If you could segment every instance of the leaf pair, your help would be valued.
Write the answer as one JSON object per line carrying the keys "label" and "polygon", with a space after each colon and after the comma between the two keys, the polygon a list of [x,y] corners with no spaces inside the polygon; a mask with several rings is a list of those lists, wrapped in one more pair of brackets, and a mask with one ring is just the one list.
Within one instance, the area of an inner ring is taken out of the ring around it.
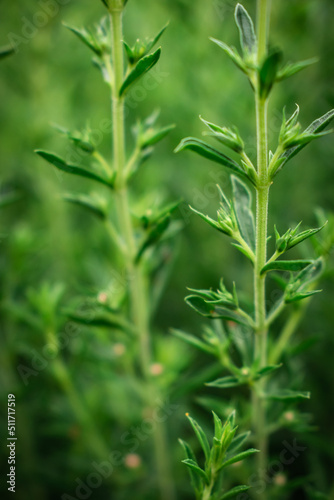
{"label": "leaf pair", "polygon": [[264,377],[269,375],[281,367],[281,365],[269,365],[259,369],[251,369],[245,368],[239,369],[239,376],[230,376],[230,375],[222,377],[206,384],[207,386],[212,387],[223,389],[230,388],[247,384],[250,385],[256,381]]}

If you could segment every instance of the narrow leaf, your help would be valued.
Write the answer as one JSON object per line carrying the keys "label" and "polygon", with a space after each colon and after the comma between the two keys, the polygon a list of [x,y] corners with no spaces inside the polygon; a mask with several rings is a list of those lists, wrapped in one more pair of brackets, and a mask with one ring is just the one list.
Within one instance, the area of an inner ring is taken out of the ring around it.
{"label": "narrow leaf", "polygon": [[186,303],[197,312],[201,315],[213,319],[225,319],[249,326],[250,322],[247,318],[236,311],[206,303],[204,299],[194,295],[192,295],[185,298]]}
{"label": "narrow leaf", "polygon": [[146,56],[139,60],[137,64],[134,68],[126,78],[121,87],[119,94],[121,97],[129,89],[132,84],[145,74],[152,68],[153,68],[158,61],[160,57],[161,53],[161,49],[160,48],[152,54]]}
{"label": "narrow leaf", "polygon": [[[196,458],[194,453],[192,449],[188,443],[180,439],[179,440],[179,441],[187,457],[187,459],[192,461],[196,464]],[[198,476],[194,471],[193,469],[188,466],[191,480],[191,482],[195,490],[199,489],[201,485],[201,481],[199,480]]]}
{"label": "narrow leaf", "polygon": [[250,487],[245,485],[241,485],[233,488],[223,495],[224,496],[219,497],[219,500],[227,500],[234,497],[240,493],[243,492],[247,491]]}
{"label": "narrow leaf", "polygon": [[220,378],[211,382],[204,384],[210,387],[223,388],[221,389],[234,387],[236,386],[243,385],[245,382],[238,379],[237,377],[233,376],[227,376]]}
{"label": "narrow leaf", "polygon": [[315,64],[319,60],[316,58],[306,60],[302,61],[288,64],[281,69],[278,73],[276,79],[276,81],[281,81],[292,76],[297,73],[311,65]]}
{"label": "narrow leaf", "polygon": [[251,434],[250,431],[247,431],[243,433],[236,436],[232,441],[228,449],[229,452],[233,452],[237,450],[244,444]]}
{"label": "narrow leaf", "polygon": [[304,269],[311,264],[312,264],[313,261],[307,260],[300,260],[288,261],[278,260],[265,265],[262,269],[261,271],[261,275],[262,275],[267,272],[275,270],[284,271],[289,271],[293,272],[300,271]]}
{"label": "narrow leaf", "polygon": [[215,353],[215,348],[204,342],[198,338],[192,335],[187,333],[180,330],[173,329],[172,328],[171,333],[180,339],[193,346],[203,351],[204,352],[211,354]]}
{"label": "narrow leaf", "polygon": [[254,454],[259,452],[259,450],[252,448],[242,452],[227,460],[222,464],[221,468],[224,468],[235,463],[243,460]]}
{"label": "narrow leaf", "polygon": [[201,479],[203,479],[206,484],[208,484],[209,483],[208,478],[204,470],[201,469],[195,461],[188,459],[186,459],[181,461],[196,473]]}
{"label": "narrow leaf", "polygon": [[210,40],[223,49],[226,54],[227,54],[237,67],[247,74],[247,68],[243,60],[237,51],[234,47],[230,47],[226,44],[223,42],[213,38],[210,38]]}
{"label": "narrow leaf", "polygon": [[242,169],[235,161],[228,157],[211,146],[203,141],[195,138],[190,137],[182,140],[175,150],[175,152],[179,152],[188,149],[195,152],[200,155],[210,160],[220,164],[232,170],[240,175],[247,177],[246,173]]}
{"label": "narrow leaf", "polygon": [[305,399],[310,399],[311,394],[310,393],[310,392],[301,391],[297,391],[287,389],[283,389],[275,391],[274,391],[265,395],[267,399],[282,401],[297,401]]}
{"label": "narrow leaf", "polygon": [[208,440],[203,430],[199,424],[191,417],[188,414],[187,417],[194,431],[203,450],[206,458],[206,460],[208,460],[210,456],[210,448]]}
{"label": "narrow leaf", "polygon": [[223,228],[219,223],[208,216],[200,212],[193,208],[194,207],[189,206],[189,207],[192,211],[198,215],[206,222],[212,227],[225,234],[229,236],[231,236],[231,233],[227,231],[229,230]]}
{"label": "narrow leaf", "polygon": [[241,236],[251,249],[255,251],[255,225],[253,213],[251,207],[252,200],[252,196],[250,191],[246,185],[234,176],[232,176],[233,198],[234,206],[237,217],[238,224]]}
{"label": "narrow leaf", "polygon": [[269,55],[265,60],[262,65],[259,71],[260,87],[260,94],[262,98],[266,98],[269,94],[276,79],[278,69],[282,59],[282,51],[275,51]]}
{"label": "narrow leaf", "polygon": [[251,18],[246,10],[241,4],[237,4],[235,12],[235,17],[236,23],[238,27],[240,35],[240,40],[241,46],[245,55],[255,53],[257,46],[257,41],[254,28],[253,22]]}
{"label": "narrow leaf", "polygon": [[0,60],[3,59],[8,56],[14,53],[15,53],[15,47],[9,46],[8,47],[4,47],[0,48]]}
{"label": "narrow leaf", "polygon": [[68,164],[66,161],[56,155],[55,154],[40,150],[36,150],[35,152],[44,159],[58,169],[67,173],[80,176],[91,179],[108,186],[109,187],[113,187],[111,182],[103,178],[98,175],[83,168],[78,166]]}
{"label": "narrow leaf", "polygon": [[78,37],[78,38],[98,56],[100,57],[102,55],[102,51],[100,47],[93,41],[91,34],[87,31],[83,29],[79,29],[68,25],[65,23],[63,23],[65,27]]}
{"label": "narrow leaf", "polygon": [[103,208],[96,203],[95,200],[88,196],[82,195],[73,195],[69,194],[63,196],[64,200],[68,202],[82,207],[86,209],[92,213],[94,215],[101,219],[105,219],[106,218],[106,214]]}
{"label": "narrow leaf", "polygon": [[257,380],[265,376],[269,375],[273,372],[281,368],[282,364],[277,364],[279,365],[271,365],[264,367],[256,372],[255,377],[254,375],[254,380]]}

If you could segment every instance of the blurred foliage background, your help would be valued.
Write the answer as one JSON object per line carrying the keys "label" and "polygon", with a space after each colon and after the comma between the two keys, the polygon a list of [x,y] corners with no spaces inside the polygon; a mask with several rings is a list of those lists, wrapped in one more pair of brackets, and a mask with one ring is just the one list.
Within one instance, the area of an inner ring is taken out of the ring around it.
{"label": "blurred foliage background", "polygon": [[[19,438],[17,476],[17,499],[58,499],[66,492],[74,496],[77,477],[86,478],[95,456],[88,453],[85,444],[89,439],[77,425],[65,386],[56,382],[49,366],[30,377],[27,385],[23,384],[17,369],[20,364],[28,365],[46,341],[23,313],[35,304],[35,311],[43,308],[43,291],[36,300],[36,291],[45,283],[64,285],[63,306],[83,290],[102,292],[110,266],[109,246],[102,229],[90,216],[60,200],[64,191],[86,189],[85,181],[59,176],[32,153],[37,146],[71,156],[66,142],[50,126],[53,122],[74,130],[88,123],[101,139],[101,149],[109,156],[110,136],[100,131],[103,120],[110,118],[108,90],[85,49],[62,25],[62,20],[76,26],[93,24],[104,14],[101,2],[88,0],[60,2],[21,0],[17,2],[1,2],[0,46],[16,41],[19,51],[0,65],[1,193],[16,191],[20,196],[16,203],[1,209],[0,293],[1,301],[1,433],[6,427],[6,399],[9,391],[17,397],[17,433]],[[161,42],[163,53],[152,89],[146,93],[138,93],[128,108],[128,123],[159,108],[161,124],[175,123],[176,127],[136,177],[135,188],[139,196],[149,190],[151,201],[184,199],[178,215],[184,226],[174,250],[175,257],[168,285],[158,309],[154,327],[160,336],[161,362],[170,367],[183,390],[175,391],[171,399],[179,405],[168,422],[179,499],[190,498],[186,469],[179,464],[182,455],[176,437],[189,433],[183,413],[192,407],[209,427],[210,415],[193,402],[207,392],[202,383],[211,362],[170,335],[169,328],[175,327],[199,333],[199,318],[183,303],[186,287],[201,288],[217,287],[220,275],[229,283],[235,280],[251,293],[252,285],[247,264],[225,239],[212,231],[187,209],[187,203],[213,214],[218,202],[214,187],[217,182],[229,190],[228,178],[218,167],[192,155],[174,155],[173,150],[182,137],[202,133],[199,113],[208,120],[226,125],[236,124],[247,142],[249,155],[254,159],[254,115],[252,95],[248,84],[219,49],[208,40],[212,36],[238,46],[238,35],[233,20],[234,2],[227,0],[130,0],[125,17],[125,37],[132,43],[138,37],[153,36],[169,19],[170,25]],[[287,62],[318,56],[318,63],[279,86],[271,102],[270,130],[273,148],[279,131],[283,105],[292,113],[296,102],[301,106],[301,122],[305,126],[334,106],[334,86],[333,32],[334,6],[332,0],[292,0],[273,3],[271,44],[282,48]],[[333,278],[329,275],[322,287],[324,292],[313,300],[307,318],[299,327],[298,338],[313,339],[312,348],[299,354],[296,363],[304,375],[303,388],[312,390],[312,400],[306,404],[318,430],[302,437],[309,450],[289,471],[290,476],[309,475],[319,490],[330,492],[334,462],[334,381],[332,363],[334,344]],[[85,328],[74,338],[62,354],[84,399],[92,410],[93,421],[108,449],[120,449],[118,436],[132,424],[137,402],[128,397],[118,377],[118,362],[110,332],[100,332]],[[272,191],[270,225],[276,223],[281,232],[301,220],[307,226],[315,226],[314,207],[333,210],[333,138],[329,136],[312,144],[280,174]],[[122,465],[116,468],[111,482],[93,490],[92,498],[128,499],[136,487],[136,498],[154,499],[154,468],[150,460],[149,444],[145,440],[137,452],[142,460],[138,467]],[[244,0],[249,13],[255,14],[255,0]],[[2,471],[7,471],[7,450],[2,448]],[[57,318],[57,328],[64,329],[65,320]],[[1,488],[4,494],[8,493],[3,474]],[[301,491],[292,498],[304,498]]]}

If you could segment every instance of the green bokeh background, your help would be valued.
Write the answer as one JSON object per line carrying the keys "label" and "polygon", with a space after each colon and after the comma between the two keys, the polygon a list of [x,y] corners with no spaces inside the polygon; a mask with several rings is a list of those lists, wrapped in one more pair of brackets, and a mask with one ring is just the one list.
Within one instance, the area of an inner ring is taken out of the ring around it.
{"label": "green bokeh background", "polygon": [[[26,387],[22,386],[15,367],[38,342],[34,333],[6,312],[6,303],[24,301],[28,289],[45,281],[65,283],[68,300],[84,287],[96,290],[104,284],[105,270],[109,268],[109,248],[102,228],[89,216],[62,202],[59,196],[66,190],[82,191],[88,187],[85,181],[58,176],[32,152],[39,147],[68,155],[68,144],[49,126],[53,122],[75,130],[89,122],[93,130],[100,130],[102,119],[109,118],[110,108],[108,89],[91,63],[89,53],[62,25],[62,20],[77,26],[94,23],[104,14],[100,0],[63,1],[56,14],[48,15],[44,27],[36,28],[48,1],[21,0],[17,2],[1,2],[0,46],[14,39],[19,43],[17,54],[0,64],[0,130],[1,190],[15,188],[22,194],[18,203],[0,211],[1,245],[0,249],[2,314],[1,318],[2,432],[6,425],[6,394],[12,390],[19,400],[17,423],[21,444],[18,452],[17,499],[58,499],[66,491],[73,492],[73,479],[90,471],[79,443],[86,438],[82,435],[74,445],[68,442],[68,429],[73,425],[65,398],[44,372]],[[227,125],[236,124],[247,143],[249,155],[254,158],[254,114],[252,93],[248,83],[221,51],[208,40],[212,36],[238,46],[238,35],[233,20],[234,2],[221,0],[130,0],[125,17],[125,37],[132,43],[138,37],[152,36],[169,20],[170,24],[161,41],[163,52],[154,89],[146,95],[138,93],[127,119],[131,123],[159,108],[161,124],[175,123],[176,127],[136,177],[134,189],[139,199],[152,190],[154,199],[171,200],[180,199],[212,214],[218,202],[212,186],[218,181],[228,188],[228,178],[216,166],[190,154],[172,154],[181,137],[188,135],[200,136],[202,129],[199,114],[210,121]],[[273,148],[279,131],[283,105],[292,113],[296,102],[301,106],[300,120],[305,126],[334,106],[334,86],[333,32],[334,6],[332,0],[286,0],[273,2],[271,44],[282,48],[287,62],[318,56],[319,62],[278,87],[271,101],[269,126]],[[187,286],[194,288],[216,287],[222,275],[229,285],[234,280],[251,293],[251,274],[242,257],[221,237],[183,207],[178,215],[184,226],[175,246],[175,260],[169,283],[155,319],[155,329],[168,339],[170,326],[199,332],[199,319],[183,302]],[[319,341],[299,357],[303,388],[312,390],[312,400],[306,404],[319,430],[307,439],[308,455],[292,474],[308,471],[319,490],[330,491],[334,464],[334,397],[333,357],[334,347],[333,281],[329,278],[323,285],[324,293],[316,297],[298,333],[299,338],[316,336]],[[315,225],[314,207],[333,210],[333,168],[334,146],[332,137],[328,136],[307,148],[282,171],[272,189],[270,227],[276,222],[281,231],[302,220],[307,227]],[[76,366],[71,367],[94,406],[94,394],[110,372],[113,422],[136,409],[124,406],[122,389],[117,387],[117,370],[106,364],[97,369],[100,342],[107,347],[108,337],[87,332],[85,338],[76,339]],[[112,497],[106,485],[93,492],[93,499],[129,499],[138,486],[138,498],[148,499],[154,470],[148,459],[146,468],[138,472],[118,471]],[[187,403],[204,390],[196,388],[182,399],[170,432],[175,464],[174,471],[180,499],[190,498],[186,471],[179,464],[181,456],[176,437],[188,432],[183,416]],[[173,340],[167,340],[161,350],[170,349],[170,357],[185,356],[194,366],[184,370],[194,375],[211,361],[188,351]],[[108,419],[96,399],[95,416],[111,446],[119,431],[115,423],[108,432]],[[110,137],[105,133],[100,147],[106,155],[110,154]],[[255,15],[255,0],[245,0],[244,6]],[[4,449],[2,473],[6,470],[6,453]]]}

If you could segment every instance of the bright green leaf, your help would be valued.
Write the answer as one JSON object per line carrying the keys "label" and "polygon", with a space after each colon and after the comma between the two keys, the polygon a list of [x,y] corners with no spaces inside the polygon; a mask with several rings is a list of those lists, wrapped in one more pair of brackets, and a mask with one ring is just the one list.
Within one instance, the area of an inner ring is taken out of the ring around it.
{"label": "bright green leaf", "polygon": [[289,271],[293,272],[300,271],[304,269],[311,264],[312,264],[313,261],[309,260],[297,260],[291,261],[277,260],[279,261],[274,261],[267,264],[263,267],[261,271],[261,275],[267,272],[272,271]]}
{"label": "bright green leaf", "polygon": [[125,94],[129,90],[130,86],[134,83],[151,69],[155,66],[159,59],[161,54],[161,49],[159,48],[152,54],[146,56],[139,60],[137,64],[126,78],[123,83],[120,89],[119,94],[121,96]]}
{"label": "bright green leaf", "polygon": [[236,215],[241,236],[251,249],[255,251],[255,225],[254,218],[252,210],[252,196],[250,191],[246,185],[234,176],[232,176],[233,198],[233,202]]}

